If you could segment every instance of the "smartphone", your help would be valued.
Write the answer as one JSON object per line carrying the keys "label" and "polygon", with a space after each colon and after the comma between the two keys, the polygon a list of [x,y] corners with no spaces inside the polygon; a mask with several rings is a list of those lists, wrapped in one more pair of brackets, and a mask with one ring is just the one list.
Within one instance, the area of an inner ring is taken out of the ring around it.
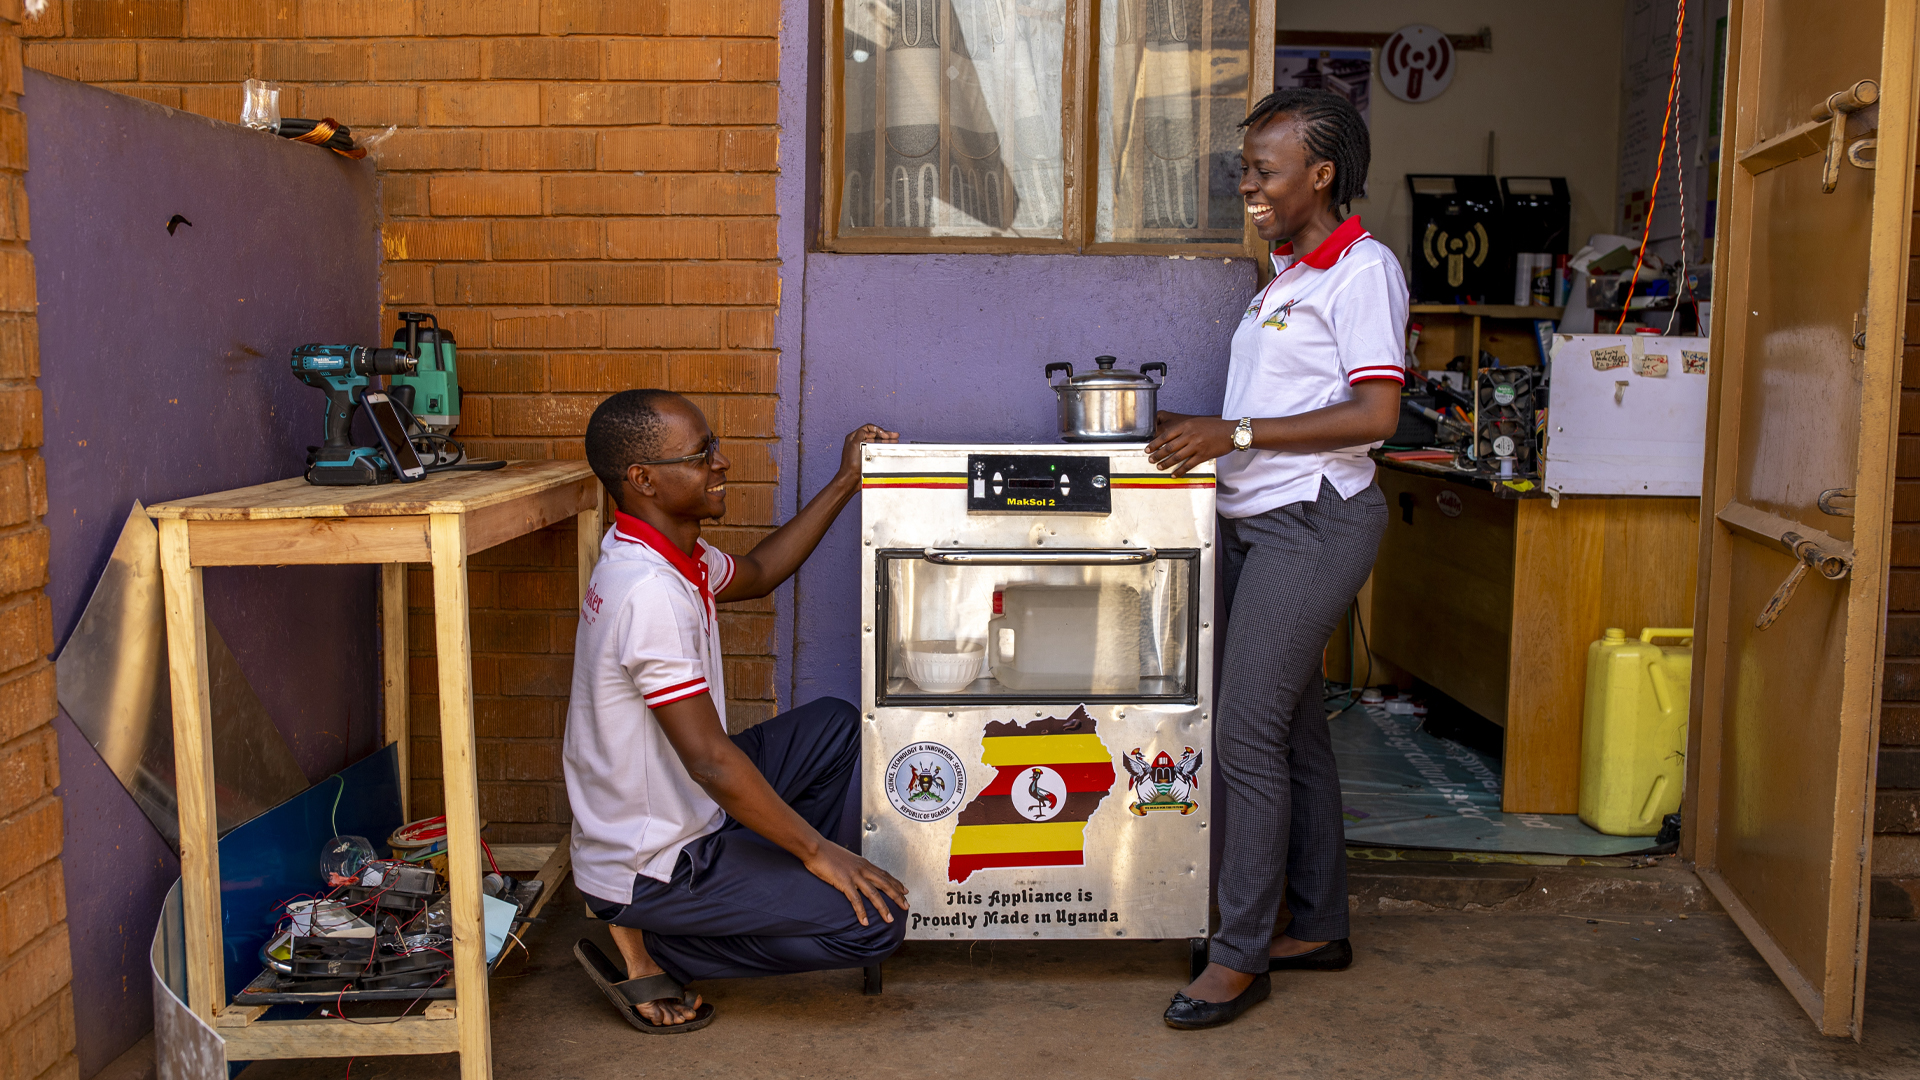
{"label": "smartphone", "polygon": [[413,482],[424,478],[426,471],[411,443],[406,426],[401,419],[393,401],[384,392],[368,391],[363,394],[362,400],[371,416],[387,459],[402,482]]}

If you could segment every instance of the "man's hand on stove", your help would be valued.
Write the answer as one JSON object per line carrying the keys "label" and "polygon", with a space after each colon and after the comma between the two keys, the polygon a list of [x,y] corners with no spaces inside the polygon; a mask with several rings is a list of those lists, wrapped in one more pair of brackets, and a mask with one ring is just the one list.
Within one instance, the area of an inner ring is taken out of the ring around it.
{"label": "man's hand on stove", "polygon": [[885,429],[875,424],[865,424],[845,437],[840,467],[834,480],[850,480],[857,489],[862,470],[861,446],[868,443],[898,443],[899,434]]}
{"label": "man's hand on stove", "polygon": [[811,554],[831,524],[861,487],[862,444],[898,442],[899,434],[868,423],[849,434],[844,441],[841,464],[834,477],[793,518],[760,541],[750,552],[736,558],[734,577],[716,598],[720,603],[764,597],[789,578]]}

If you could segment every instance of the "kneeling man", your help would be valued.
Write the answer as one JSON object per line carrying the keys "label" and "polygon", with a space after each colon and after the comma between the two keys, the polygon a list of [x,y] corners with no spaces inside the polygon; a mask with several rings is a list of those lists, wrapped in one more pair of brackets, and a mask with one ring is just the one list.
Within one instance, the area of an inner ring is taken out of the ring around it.
{"label": "kneeling man", "polygon": [[692,1031],[711,1022],[713,1007],[683,989],[687,981],[871,965],[889,955],[903,938],[906,889],[893,876],[834,842],[858,759],[860,726],[855,706],[833,698],[814,701],[729,738],[725,725],[722,656],[715,603],[764,597],[794,573],[859,487],[860,444],[898,438],[870,424],[847,437],[838,474],[795,517],[737,560],[700,539],[701,521],[724,515],[729,462],[701,412],[685,398],[663,390],[630,390],[609,397],[592,415],[585,438],[586,458],[618,507],[581,609],[564,751],[565,777],[573,814],[571,849],[575,880],[596,916],[609,921],[621,956],[614,961],[585,939],[574,950],[585,969],[634,1028],[657,1033]]}

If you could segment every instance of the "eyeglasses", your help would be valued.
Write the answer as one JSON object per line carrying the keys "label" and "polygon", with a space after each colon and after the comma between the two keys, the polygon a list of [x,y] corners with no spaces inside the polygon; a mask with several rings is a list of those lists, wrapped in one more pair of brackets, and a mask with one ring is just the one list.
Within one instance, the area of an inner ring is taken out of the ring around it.
{"label": "eyeglasses", "polygon": [[714,465],[720,452],[720,445],[716,436],[709,436],[701,450],[691,454],[668,459],[644,460],[630,463],[641,465],[661,465],[687,463],[703,459],[710,468]]}

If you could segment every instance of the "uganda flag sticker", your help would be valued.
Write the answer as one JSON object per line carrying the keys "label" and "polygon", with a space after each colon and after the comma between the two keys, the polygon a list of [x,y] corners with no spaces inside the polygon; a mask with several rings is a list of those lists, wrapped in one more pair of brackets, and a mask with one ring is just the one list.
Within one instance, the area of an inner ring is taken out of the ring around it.
{"label": "uganda flag sticker", "polygon": [[982,761],[996,770],[994,777],[959,814],[950,849],[949,880],[963,883],[976,871],[984,869],[1083,865],[1085,826],[1115,783],[1111,752],[1098,737],[1096,721],[1080,706],[1067,718],[1045,717],[1023,726],[1014,721],[988,723],[984,730]]}

